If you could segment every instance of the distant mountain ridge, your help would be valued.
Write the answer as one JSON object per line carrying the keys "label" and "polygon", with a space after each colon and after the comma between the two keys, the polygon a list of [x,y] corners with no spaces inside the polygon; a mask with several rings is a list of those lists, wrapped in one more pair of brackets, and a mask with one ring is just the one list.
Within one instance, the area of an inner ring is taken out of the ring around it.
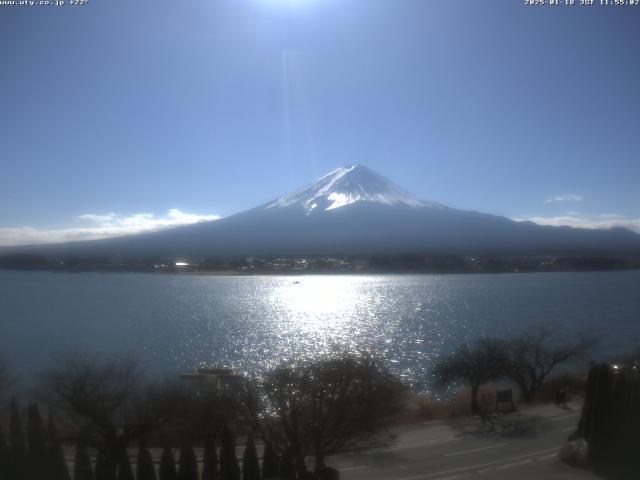
{"label": "distant mountain ridge", "polygon": [[279,255],[439,254],[472,255],[515,255],[640,254],[640,235],[623,228],[599,230],[544,226],[528,222],[517,222],[504,217],[453,208],[419,199],[401,189],[390,180],[361,165],[350,165],[333,171],[310,185],[249,210],[221,219],[144,234],[100,240],[4,249],[0,253],[35,253],[53,256],[71,255],[134,258],[150,257],[191,258]]}

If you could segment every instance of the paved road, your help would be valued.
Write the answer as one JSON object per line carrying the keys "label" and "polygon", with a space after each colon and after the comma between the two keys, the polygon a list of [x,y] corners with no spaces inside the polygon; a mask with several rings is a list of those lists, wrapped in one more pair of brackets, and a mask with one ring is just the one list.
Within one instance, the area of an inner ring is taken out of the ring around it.
{"label": "paved road", "polygon": [[328,463],[341,471],[341,480],[452,480],[471,476],[489,479],[516,479],[520,480],[547,479],[585,480],[600,478],[588,472],[566,466],[557,459],[557,452],[576,427],[579,417],[578,405],[572,405],[567,410],[552,406],[535,407],[522,412],[503,415],[494,421],[483,424],[478,419],[462,419],[445,422],[428,422],[396,432],[397,437],[387,446],[332,458]]}

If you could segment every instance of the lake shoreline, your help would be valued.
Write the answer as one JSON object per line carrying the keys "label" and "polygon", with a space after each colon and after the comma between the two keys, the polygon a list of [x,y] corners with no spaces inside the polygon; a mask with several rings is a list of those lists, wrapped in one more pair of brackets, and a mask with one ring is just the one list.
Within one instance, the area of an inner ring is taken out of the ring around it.
{"label": "lake shoreline", "polygon": [[147,270],[91,269],[82,270],[64,269],[38,269],[16,268],[0,268],[0,271],[11,272],[29,272],[79,274],[93,273],[114,274],[146,274],[156,276],[180,276],[245,277],[314,276],[349,276],[392,275],[397,276],[410,275],[439,276],[476,275],[540,274],[545,273],[607,273],[640,271],[640,267],[633,267],[609,269],[554,269],[495,271],[479,271],[475,270],[455,271],[392,270],[354,270],[334,271],[330,270],[314,271],[301,270],[251,271],[223,270],[165,270],[161,271]]}

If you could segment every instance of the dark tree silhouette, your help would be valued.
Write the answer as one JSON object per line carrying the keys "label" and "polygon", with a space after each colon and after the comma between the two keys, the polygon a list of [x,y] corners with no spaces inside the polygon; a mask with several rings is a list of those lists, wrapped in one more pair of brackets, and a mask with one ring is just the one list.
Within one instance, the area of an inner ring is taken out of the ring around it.
{"label": "dark tree silhouette", "polygon": [[136,480],[156,480],[156,476],[152,457],[150,451],[146,447],[145,443],[141,443],[138,454],[137,459],[136,476]]}
{"label": "dark tree silhouette", "polygon": [[24,480],[28,478],[28,458],[23,429],[22,423],[17,403],[15,399],[11,401],[9,430],[10,440],[10,456],[9,469],[11,478],[18,480]]}
{"label": "dark tree silhouette", "polygon": [[51,480],[70,480],[68,469],[65,461],[63,449],[53,415],[50,411],[48,419],[47,437],[48,463],[48,478]]}
{"label": "dark tree silhouette", "polygon": [[251,433],[247,438],[247,442],[243,456],[242,471],[242,480],[260,480],[260,471],[258,457],[256,447]]}
{"label": "dark tree silhouette", "polygon": [[470,347],[466,344],[459,346],[454,353],[436,363],[434,371],[437,382],[442,386],[447,386],[457,379],[461,379],[468,383],[471,390],[471,402],[470,407],[473,414],[482,414],[478,399],[479,387],[488,382],[496,380],[506,375],[506,369],[508,345],[503,340],[492,338],[483,338],[475,341]]}
{"label": "dark tree silhouette", "polygon": [[203,457],[203,465],[202,480],[218,480],[219,476],[218,469],[218,462],[215,441],[214,436],[210,433],[206,435]]}
{"label": "dark tree silhouette", "polygon": [[279,463],[280,465],[280,460],[276,451],[272,443],[266,443],[265,446],[262,459],[262,475],[265,480],[278,478],[280,474]]}
{"label": "dark tree silhouette", "polygon": [[161,457],[159,468],[159,480],[177,480],[177,473],[175,465],[175,460],[172,449],[166,447],[163,451]]}
{"label": "dark tree silhouette", "polygon": [[116,471],[106,464],[103,452],[99,451],[97,453],[94,472],[95,474],[95,480],[115,480],[116,476]]}
{"label": "dark tree silhouette", "polygon": [[185,442],[181,448],[179,462],[178,480],[198,480],[198,471],[196,455],[192,447]]}
{"label": "dark tree silhouette", "polygon": [[323,470],[326,456],[337,453],[364,437],[372,437],[384,416],[395,412],[404,398],[405,389],[397,380],[371,358],[348,356],[343,358],[332,358],[281,367],[275,371],[253,392],[249,391],[246,403],[249,414],[266,444],[272,443],[281,452],[288,453],[299,477],[307,473],[306,456],[313,456],[315,461],[314,470],[316,474]]}
{"label": "dark tree silhouette", "polygon": [[0,478],[5,479],[9,478],[10,473],[9,470],[10,454],[5,435],[2,425],[0,425]]}
{"label": "dark tree silhouette", "polygon": [[134,477],[129,455],[126,451],[121,457],[118,467],[117,480],[134,480]]}
{"label": "dark tree silhouette", "polygon": [[518,386],[522,402],[530,402],[534,400],[548,375],[559,365],[585,356],[597,345],[597,338],[590,336],[585,336],[572,340],[560,337],[554,328],[544,328],[535,331],[531,331],[511,339],[508,343],[508,360],[506,364],[506,375]]}
{"label": "dark tree silhouette", "polygon": [[103,468],[107,480],[112,480],[115,476],[116,468],[129,444],[168,422],[175,416],[181,405],[182,393],[178,387],[171,385],[161,385],[145,384],[134,363],[129,361],[93,362],[71,358],[59,368],[48,372],[45,376],[44,387],[54,405],[66,414],[79,430],[91,433],[88,437],[95,448],[103,453]]}
{"label": "dark tree silhouette", "polygon": [[240,480],[241,476],[240,469],[236,455],[235,449],[235,445],[232,433],[229,427],[225,423],[222,433],[222,442],[220,454],[220,476],[221,480]]}
{"label": "dark tree silhouette", "polygon": [[279,468],[281,477],[285,480],[297,480],[296,470],[294,466],[294,462],[293,457],[287,449],[283,454],[280,459],[280,464]]}
{"label": "dark tree silhouette", "polygon": [[27,437],[29,448],[29,470],[30,478],[34,480],[40,480],[46,477],[48,472],[47,465],[47,448],[44,427],[38,406],[34,404],[28,407],[27,424]]}
{"label": "dark tree silhouette", "polygon": [[636,480],[640,471],[640,457],[636,448],[638,433],[640,426],[640,375],[637,369],[632,366],[626,366],[603,364],[593,364],[590,370],[587,381],[586,395],[578,428],[578,435],[586,440],[589,447],[587,453],[590,466],[598,474],[605,478],[620,480]]}
{"label": "dark tree silhouette", "polygon": [[88,454],[86,447],[83,442],[79,441],[76,444],[75,458],[74,465],[74,480],[94,480],[94,477],[89,455]]}

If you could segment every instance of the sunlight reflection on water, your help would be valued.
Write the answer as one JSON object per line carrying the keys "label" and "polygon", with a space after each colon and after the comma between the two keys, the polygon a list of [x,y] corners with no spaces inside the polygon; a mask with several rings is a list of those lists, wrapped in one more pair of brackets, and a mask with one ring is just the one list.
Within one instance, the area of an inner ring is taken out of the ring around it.
{"label": "sunlight reflection on water", "polygon": [[191,298],[191,308],[196,310],[195,321],[185,325],[187,343],[180,353],[189,352],[190,357],[196,349],[203,363],[226,363],[247,372],[253,372],[271,368],[283,362],[323,355],[366,352],[388,359],[393,369],[411,379],[417,376],[420,365],[440,351],[460,322],[451,318],[444,324],[436,318],[447,313],[439,310],[435,297],[443,298],[436,280],[431,288],[427,277],[421,278],[419,299],[412,284],[403,285],[402,277],[368,276],[309,276],[305,277],[262,277],[258,286],[250,280],[227,306],[225,315],[219,308],[220,297],[214,293],[209,302]]}
{"label": "sunlight reflection on water", "polygon": [[304,277],[263,277],[259,279],[246,279],[225,308],[220,309],[220,296],[216,292],[209,300],[192,299],[191,304],[196,313],[193,321],[186,325],[188,343],[179,352],[180,360],[196,357],[204,364],[223,363],[250,374],[272,368],[282,363],[324,355],[348,353],[369,353],[387,361],[391,369],[412,383],[422,378],[434,359],[447,347],[452,348],[454,339],[465,340],[468,336],[468,314],[456,315],[453,310],[462,311],[467,307],[452,291],[450,281],[456,282],[455,276],[444,282],[442,277],[428,276],[417,277],[405,276],[308,276]]}
{"label": "sunlight reflection on water", "polygon": [[326,354],[370,352],[387,360],[394,371],[412,382],[423,377],[436,358],[463,342],[484,335],[507,335],[536,324],[555,325],[568,335],[588,329],[610,334],[604,348],[620,350],[640,336],[640,298],[637,294],[640,272],[492,275],[386,275],[223,277],[125,274],[51,274],[40,272],[0,272],[0,308],[3,330],[0,339],[0,354],[9,360],[18,376],[35,374],[57,357],[71,351],[137,357],[151,370],[163,374],[194,369],[198,364],[227,365],[248,373],[262,372],[283,362]]}

